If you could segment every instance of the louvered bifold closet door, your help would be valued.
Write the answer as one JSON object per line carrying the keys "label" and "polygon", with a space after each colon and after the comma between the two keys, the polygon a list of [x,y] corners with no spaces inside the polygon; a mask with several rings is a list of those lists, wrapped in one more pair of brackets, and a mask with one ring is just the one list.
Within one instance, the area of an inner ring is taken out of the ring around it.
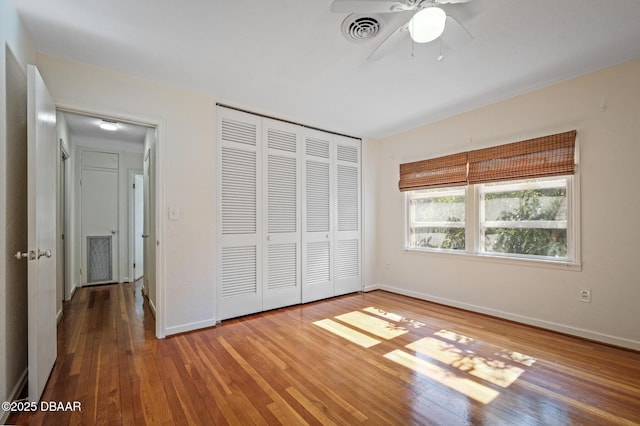
{"label": "louvered bifold closet door", "polygon": [[267,310],[301,303],[300,270],[301,266],[300,249],[300,201],[299,164],[299,126],[263,118],[263,192],[264,196],[263,271],[263,309]]}
{"label": "louvered bifold closet door", "polygon": [[335,144],[335,158],[336,198],[335,213],[336,217],[335,224],[336,228],[335,235],[334,253],[335,265],[335,295],[339,295],[358,291],[362,289],[361,254],[361,154],[361,140],[335,136],[334,140]]}
{"label": "louvered bifold closet door", "polygon": [[261,238],[262,234],[260,213],[262,208],[261,201],[261,135],[262,131],[260,118],[252,115],[224,108],[217,108],[217,130],[218,134],[217,165],[218,192],[217,197],[217,236],[218,240],[217,261],[217,296],[218,319],[225,319],[261,311],[262,307],[262,255]]}
{"label": "louvered bifold closet door", "polygon": [[302,302],[308,302],[334,296],[333,251],[334,179],[332,179],[332,135],[308,129],[305,131],[303,144],[304,150],[302,165],[302,195],[303,199],[302,210],[302,268]]}

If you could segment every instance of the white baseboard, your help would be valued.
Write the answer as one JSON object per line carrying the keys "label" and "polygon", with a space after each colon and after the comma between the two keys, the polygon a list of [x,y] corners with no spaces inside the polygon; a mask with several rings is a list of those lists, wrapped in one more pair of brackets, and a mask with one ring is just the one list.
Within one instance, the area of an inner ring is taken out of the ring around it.
{"label": "white baseboard", "polygon": [[156,317],[156,310],[155,305],[147,295],[145,293],[145,297],[146,297],[151,311],[154,317],[155,319]]}
{"label": "white baseboard", "polygon": [[77,285],[73,285],[71,288],[71,294],[64,300],[67,301],[73,300],[72,299],[73,297],[77,288]]}
{"label": "white baseboard", "polygon": [[[28,370],[29,369],[25,368],[18,381],[12,390],[7,396],[6,400],[10,402],[17,400],[19,396],[27,384],[28,374]],[[6,423],[11,412],[7,411],[0,410],[0,424],[6,424]]]}
{"label": "white baseboard", "polygon": [[62,308],[57,312],[56,317],[56,325],[58,325],[62,319],[63,315],[63,310]]}
{"label": "white baseboard", "polygon": [[365,291],[371,291],[377,289],[383,290],[441,304],[509,320],[550,330],[591,340],[635,350],[640,350],[640,341],[637,341],[617,336],[592,331],[563,324],[525,316],[517,314],[466,303],[422,293],[386,285],[379,285],[377,286],[369,286],[372,290],[367,290],[365,286]]}
{"label": "white baseboard", "polygon": [[364,292],[368,292],[380,289],[380,285],[378,284],[374,284],[376,285],[365,285],[363,288],[363,290]]}
{"label": "white baseboard", "polygon": [[168,336],[174,334],[182,333],[199,329],[215,326],[218,322],[214,319],[209,320],[200,321],[177,326],[169,327],[165,328],[165,335]]}

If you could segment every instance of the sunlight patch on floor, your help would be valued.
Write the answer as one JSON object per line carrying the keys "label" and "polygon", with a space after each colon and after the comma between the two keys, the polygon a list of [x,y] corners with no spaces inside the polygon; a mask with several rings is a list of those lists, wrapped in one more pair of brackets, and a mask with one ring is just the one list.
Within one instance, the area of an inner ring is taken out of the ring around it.
{"label": "sunlight patch on floor", "polygon": [[444,369],[425,360],[400,350],[395,350],[384,355],[384,357],[427,377],[450,388],[484,404],[488,404],[494,400],[500,393],[495,390],[469,379],[463,378],[451,373]]}
{"label": "sunlight patch on floor", "polygon": [[355,311],[334,317],[343,322],[351,325],[383,339],[389,340],[407,333],[407,329],[390,322],[368,315],[358,311]]}
{"label": "sunlight patch on floor", "polygon": [[463,344],[468,344],[474,341],[474,339],[460,334],[455,333],[455,332],[443,329],[433,334],[446,339],[452,341]]}
{"label": "sunlight patch on floor", "polygon": [[505,388],[512,384],[524,371],[522,368],[506,364],[500,360],[488,359],[477,355],[471,351],[466,350],[464,351],[451,344],[449,344],[434,338],[426,337],[413,342],[405,347],[407,348],[465,372],[476,377]]}
{"label": "sunlight patch on floor", "polygon": [[399,314],[389,312],[373,307],[368,307],[363,309],[363,311],[374,314],[389,320],[402,323],[404,325],[416,329],[425,326],[425,324],[421,322],[411,319],[409,319]]}
{"label": "sunlight patch on floor", "polygon": [[380,341],[334,321],[330,319],[325,319],[314,322],[313,324],[330,332],[349,341],[365,348],[369,348],[380,343]]}
{"label": "sunlight patch on floor", "polygon": [[531,357],[520,353],[506,350],[504,349],[494,355],[513,361],[514,361],[527,366],[532,366],[536,362],[536,358]]}

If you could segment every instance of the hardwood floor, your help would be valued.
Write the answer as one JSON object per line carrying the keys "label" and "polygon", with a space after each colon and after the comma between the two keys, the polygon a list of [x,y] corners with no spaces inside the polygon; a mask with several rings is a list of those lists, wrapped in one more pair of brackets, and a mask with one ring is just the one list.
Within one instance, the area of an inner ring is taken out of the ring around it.
{"label": "hardwood floor", "polygon": [[217,327],[158,340],[154,338],[154,321],[136,283],[79,289],[73,300],[65,306],[65,314],[59,327],[58,358],[42,401],[80,402],[82,411],[43,411],[13,414],[9,423],[28,424],[140,425],[149,424],[210,425],[235,424],[356,424],[439,425],[480,424],[573,425],[640,424],[640,353],[593,343],[522,325],[379,291],[348,296],[227,321]]}

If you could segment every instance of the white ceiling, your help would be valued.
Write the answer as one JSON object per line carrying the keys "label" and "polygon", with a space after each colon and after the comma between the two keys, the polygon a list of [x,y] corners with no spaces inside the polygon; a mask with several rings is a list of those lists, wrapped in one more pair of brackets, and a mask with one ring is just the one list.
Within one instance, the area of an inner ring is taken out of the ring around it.
{"label": "white ceiling", "polygon": [[408,19],[407,12],[381,15],[385,25],[378,37],[359,44],[344,39],[340,26],[347,14],[330,13],[331,0],[94,0],[13,0],[38,50],[50,54],[206,94],[223,103],[333,131],[361,137],[383,137],[585,73],[640,57],[640,0],[474,0],[466,4],[447,5],[446,10],[474,35],[474,42],[454,50],[444,47],[444,61],[437,62],[439,42],[415,46],[413,58],[408,36],[391,53],[376,63],[365,59],[388,34]]}
{"label": "white ceiling", "polygon": [[116,124],[118,130],[114,131],[103,130],[99,126],[103,120],[101,118],[85,115],[69,112],[63,112],[64,117],[70,132],[73,138],[77,137],[103,140],[116,141],[140,145],[144,144],[147,128],[144,126],[108,119]]}

